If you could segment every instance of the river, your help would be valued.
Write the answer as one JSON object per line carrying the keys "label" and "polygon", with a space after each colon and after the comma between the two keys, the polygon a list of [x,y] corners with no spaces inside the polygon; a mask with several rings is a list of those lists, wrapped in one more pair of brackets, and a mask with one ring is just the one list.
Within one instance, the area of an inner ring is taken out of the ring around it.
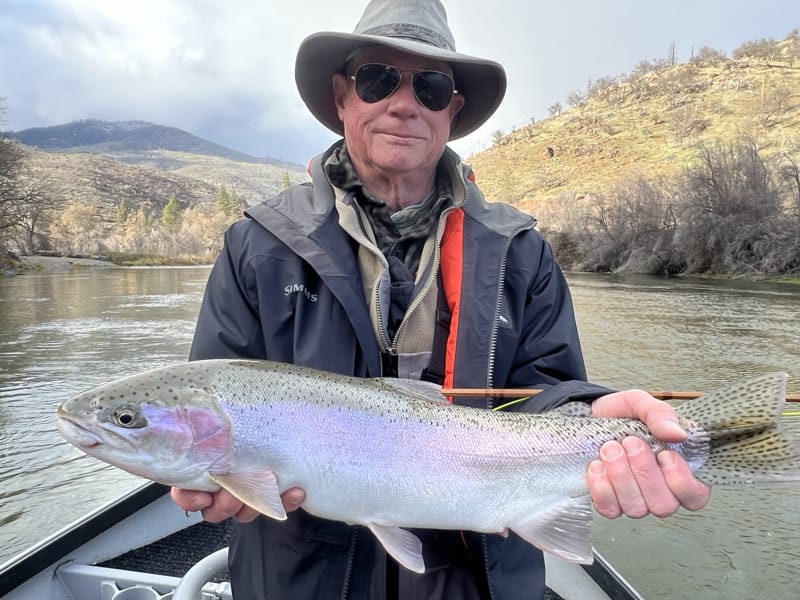
{"label": "river", "polygon": [[[65,273],[30,274],[0,280],[0,563],[138,483],[139,479],[83,455],[63,441],[54,426],[55,407],[70,394],[122,375],[186,359],[208,268],[155,268],[151,269],[80,269]],[[611,386],[653,389],[705,390],[750,374],[779,370],[790,372],[789,392],[800,393],[800,287],[786,284],[761,284],[748,282],[568,274],[591,380]],[[794,597],[792,583],[800,566],[800,486],[738,490],[715,489],[711,507],[699,514],[682,513],[667,520],[595,519],[595,545],[649,598],[701,597],[714,598]],[[800,434],[796,416],[786,422]]]}

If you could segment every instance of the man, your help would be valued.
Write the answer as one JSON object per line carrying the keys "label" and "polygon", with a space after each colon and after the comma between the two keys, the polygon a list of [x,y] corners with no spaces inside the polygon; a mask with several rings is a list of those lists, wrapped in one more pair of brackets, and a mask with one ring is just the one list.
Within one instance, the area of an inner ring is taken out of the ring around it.
{"label": "man", "polygon": [[[360,376],[423,378],[451,386],[548,388],[520,408],[530,411],[547,410],[575,399],[592,402],[593,415],[639,418],[665,442],[685,439],[671,408],[638,390],[612,394],[587,382],[568,288],[547,244],[534,229],[535,220],[501,203],[486,204],[468,169],[445,144],[478,128],[497,108],[505,92],[505,72],[497,63],[456,53],[443,6],[436,0],[372,0],[353,34],[321,33],[308,37],[297,52],[296,79],[300,93],[315,118],[345,138],[310,163],[311,185],[296,186],[247,211],[248,217],[227,231],[224,249],[211,273],[190,358],[236,357],[265,358]],[[366,530],[316,518],[302,510],[303,490],[289,489],[282,495],[291,517],[284,523],[261,517],[223,491],[211,494],[175,489],[172,496],[185,510],[201,510],[208,521],[236,517],[229,562],[236,598],[350,599],[383,598],[537,598],[545,592],[542,553],[517,537],[446,531],[419,531],[428,572],[421,576],[399,568]],[[586,475],[597,511],[608,517],[671,514],[681,506],[699,510],[709,499],[709,489],[693,478],[686,464],[672,452],[653,455],[637,437],[606,444]],[[476,405],[490,407],[489,399],[480,399]]]}

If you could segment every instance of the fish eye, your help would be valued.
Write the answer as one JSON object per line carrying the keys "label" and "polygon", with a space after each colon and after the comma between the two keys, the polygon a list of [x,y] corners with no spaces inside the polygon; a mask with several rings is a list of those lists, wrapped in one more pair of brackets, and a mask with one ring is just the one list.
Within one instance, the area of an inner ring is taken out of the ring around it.
{"label": "fish eye", "polygon": [[115,411],[114,415],[114,419],[116,423],[122,427],[126,427],[128,428],[136,426],[136,412],[129,408],[120,408]]}

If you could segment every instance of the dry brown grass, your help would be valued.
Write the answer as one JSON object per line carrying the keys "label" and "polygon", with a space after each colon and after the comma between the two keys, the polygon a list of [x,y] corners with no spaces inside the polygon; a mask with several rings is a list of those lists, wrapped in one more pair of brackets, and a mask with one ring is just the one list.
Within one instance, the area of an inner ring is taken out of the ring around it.
{"label": "dry brown grass", "polygon": [[621,180],[639,176],[652,181],[675,175],[694,160],[700,145],[727,143],[745,137],[754,139],[765,157],[774,156],[789,148],[800,150],[800,65],[790,61],[727,60],[714,65],[678,65],[612,86],[559,115],[527,126],[502,137],[492,148],[467,159],[474,169],[479,183],[489,199],[511,202],[523,210],[534,212],[541,203],[550,201],[566,191],[581,196],[605,192]]}

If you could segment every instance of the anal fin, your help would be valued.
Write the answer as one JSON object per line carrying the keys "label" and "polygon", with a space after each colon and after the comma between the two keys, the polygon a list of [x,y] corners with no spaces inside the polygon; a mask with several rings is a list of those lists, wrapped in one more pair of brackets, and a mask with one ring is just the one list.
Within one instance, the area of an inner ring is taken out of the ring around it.
{"label": "anal fin", "polygon": [[587,495],[567,498],[564,502],[548,510],[538,513],[508,527],[526,541],[540,549],[572,562],[587,564],[593,563],[593,556],[591,540],[591,532],[593,515],[591,507],[591,497]]}
{"label": "anal fin", "polygon": [[404,567],[416,573],[425,573],[424,560],[422,554],[422,544],[417,536],[406,530],[396,527],[385,526],[376,524],[367,524],[368,527],[380,542],[388,554]]}

